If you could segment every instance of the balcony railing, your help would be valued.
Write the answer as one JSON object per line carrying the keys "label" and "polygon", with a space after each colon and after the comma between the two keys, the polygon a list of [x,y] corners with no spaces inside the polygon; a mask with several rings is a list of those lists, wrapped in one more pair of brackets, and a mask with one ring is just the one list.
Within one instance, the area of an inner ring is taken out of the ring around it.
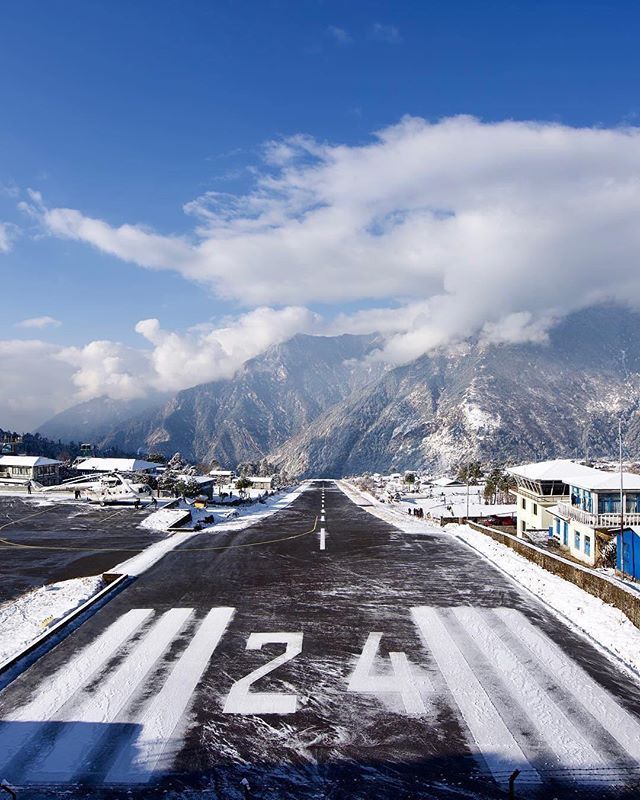
{"label": "balcony railing", "polygon": [[[595,528],[619,528],[621,523],[621,514],[618,512],[612,512],[597,514],[591,513],[561,502],[558,506],[558,510],[561,515],[567,517],[585,525]],[[625,512],[623,521],[625,525],[640,525],[640,513],[636,512]]]}

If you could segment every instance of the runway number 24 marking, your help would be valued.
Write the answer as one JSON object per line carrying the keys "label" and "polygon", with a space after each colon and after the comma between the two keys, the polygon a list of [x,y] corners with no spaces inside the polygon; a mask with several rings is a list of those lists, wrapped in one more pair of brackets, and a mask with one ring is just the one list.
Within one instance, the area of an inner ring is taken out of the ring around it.
{"label": "runway number 24 marking", "polygon": [[[247,715],[256,714],[276,714],[283,715],[293,713],[297,710],[297,695],[289,693],[265,692],[250,692],[251,686],[258,680],[290,661],[302,652],[303,633],[276,632],[272,633],[252,633],[248,638],[246,648],[250,650],[260,650],[264,644],[280,643],[286,645],[286,651],[234,683],[227,696],[223,712]],[[405,653],[389,652],[391,673],[383,675],[373,673],[383,633],[370,633],[347,686],[348,692],[374,694],[399,693],[408,714],[423,714],[426,710],[420,692],[420,687]]]}

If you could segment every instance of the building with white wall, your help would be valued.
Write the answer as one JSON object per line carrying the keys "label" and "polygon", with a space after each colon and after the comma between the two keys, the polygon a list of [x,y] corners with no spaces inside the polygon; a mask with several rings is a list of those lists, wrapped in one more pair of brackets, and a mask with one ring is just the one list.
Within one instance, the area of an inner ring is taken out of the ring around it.
{"label": "building with white wall", "polygon": [[[578,464],[571,460],[555,460],[512,467],[508,471],[518,484],[514,490],[517,500],[517,534],[521,537],[529,533],[546,531],[571,557],[590,565],[598,563],[603,549],[619,531],[622,523],[627,526],[640,525],[640,475],[624,472],[608,472]],[[623,488],[621,501],[621,482]]]}
{"label": "building with white wall", "polygon": [[59,468],[62,463],[61,461],[40,456],[12,455],[1,455],[0,460],[0,481],[16,484],[26,484],[33,480],[42,485],[51,485],[59,483]]}
{"label": "building with white wall", "polygon": [[578,476],[566,475],[569,492],[568,498],[548,510],[554,520],[553,533],[562,548],[566,550],[575,558],[591,565],[597,563],[603,547],[608,544],[621,528],[640,524],[640,475],[626,472],[609,472],[593,469],[589,473]]}
{"label": "building with white wall", "polygon": [[528,532],[548,531],[554,525],[554,519],[549,513],[548,509],[567,499],[569,495],[569,489],[564,479],[570,473],[577,476],[581,473],[589,474],[594,470],[567,459],[556,459],[547,461],[530,463],[510,468],[506,470],[515,480],[516,485],[512,491],[516,497],[517,509],[517,535],[521,537]]}

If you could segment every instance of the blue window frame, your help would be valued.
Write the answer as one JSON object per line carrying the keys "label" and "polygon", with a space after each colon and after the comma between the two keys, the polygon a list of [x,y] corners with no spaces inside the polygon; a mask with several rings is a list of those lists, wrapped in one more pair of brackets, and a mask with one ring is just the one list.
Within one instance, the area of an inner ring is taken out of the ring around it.
{"label": "blue window frame", "polygon": [[575,532],[574,537],[574,545],[576,550],[580,550],[580,534],[579,532]]}
{"label": "blue window frame", "polygon": [[591,554],[591,537],[589,536],[585,536],[584,541],[584,551],[586,555],[590,556]]}
{"label": "blue window frame", "polygon": [[569,534],[569,528],[568,524],[565,520],[563,523],[563,544],[564,546],[568,546]]}

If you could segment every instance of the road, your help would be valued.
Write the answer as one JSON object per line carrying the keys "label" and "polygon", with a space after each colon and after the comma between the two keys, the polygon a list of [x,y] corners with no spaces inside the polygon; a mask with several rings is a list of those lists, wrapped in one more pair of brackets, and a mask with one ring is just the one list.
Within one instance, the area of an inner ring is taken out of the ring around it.
{"label": "road", "polygon": [[[426,535],[406,534],[352,503],[335,483],[319,481],[282,512],[238,533],[201,534],[175,549],[0,693],[0,774],[20,788],[19,797],[243,798],[242,780],[247,779],[256,798],[492,798],[504,796],[508,774],[519,767],[518,797],[637,797],[640,759],[640,687],[588,642],[466,545],[440,529]],[[326,528],[325,550],[320,549],[320,528]]]}

